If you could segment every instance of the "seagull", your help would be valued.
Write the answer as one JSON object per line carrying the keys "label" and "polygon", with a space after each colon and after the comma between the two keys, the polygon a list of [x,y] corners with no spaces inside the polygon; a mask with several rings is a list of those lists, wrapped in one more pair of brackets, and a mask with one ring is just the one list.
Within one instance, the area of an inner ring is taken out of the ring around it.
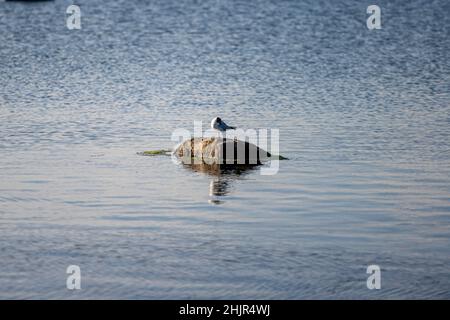
{"label": "seagull", "polygon": [[229,126],[218,117],[215,117],[211,122],[211,128],[223,132],[227,130],[234,129],[237,127]]}

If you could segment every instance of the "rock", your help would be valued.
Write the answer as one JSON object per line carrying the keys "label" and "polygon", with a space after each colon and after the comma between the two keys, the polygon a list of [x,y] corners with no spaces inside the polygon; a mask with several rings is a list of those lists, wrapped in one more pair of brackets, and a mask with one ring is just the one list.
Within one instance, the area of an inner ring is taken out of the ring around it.
{"label": "rock", "polygon": [[245,141],[221,138],[212,137],[210,138],[192,138],[183,142],[175,149],[174,154],[181,159],[184,164],[205,164],[214,166],[215,165],[245,165],[247,166],[258,165],[265,161],[270,160],[271,156],[270,153],[260,148],[255,145]]}

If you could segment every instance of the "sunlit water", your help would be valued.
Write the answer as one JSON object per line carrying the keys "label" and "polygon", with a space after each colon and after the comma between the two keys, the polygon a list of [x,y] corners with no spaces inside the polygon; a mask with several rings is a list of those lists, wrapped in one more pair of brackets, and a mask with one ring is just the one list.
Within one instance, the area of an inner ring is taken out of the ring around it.
{"label": "sunlit water", "polygon": [[[368,1],[150,1],[77,1],[82,11],[82,30],[67,30],[65,10],[72,0],[29,4],[0,1],[0,298],[202,298],[266,298],[289,299],[322,298],[450,298],[450,15],[449,1],[376,1],[382,10],[382,29],[369,31],[366,26]],[[240,128],[277,128],[280,132],[280,153],[290,159],[280,163],[279,174],[263,177],[258,169],[240,175],[228,172],[219,177],[174,164],[169,157],[142,157],[136,151],[172,148],[171,133],[176,127],[192,130],[194,121],[203,121],[206,130],[209,120],[217,115]],[[81,291],[66,290],[66,267],[72,264],[81,266]],[[366,268],[372,264],[381,266],[382,289],[368,291]]]}

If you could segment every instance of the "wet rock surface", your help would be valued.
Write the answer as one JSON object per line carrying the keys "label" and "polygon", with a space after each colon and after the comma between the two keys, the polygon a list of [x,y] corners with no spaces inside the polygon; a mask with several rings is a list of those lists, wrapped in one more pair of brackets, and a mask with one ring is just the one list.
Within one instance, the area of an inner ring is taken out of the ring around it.
{"label": "wet rock surface", "polygon": [[234,139],[217,138],[214,137],[210,138],[192,138],[185,141],[175,148],[174,154],[181,159],[184,164],[205,164],[213,166],[246,166],[259,165],[271,158],[271,154],[255,145],[248,142]]}

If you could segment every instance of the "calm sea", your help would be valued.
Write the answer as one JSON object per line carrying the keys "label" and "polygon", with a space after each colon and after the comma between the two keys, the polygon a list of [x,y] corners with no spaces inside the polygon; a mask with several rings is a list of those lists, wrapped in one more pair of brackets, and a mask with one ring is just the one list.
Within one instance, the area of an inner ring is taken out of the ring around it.
{"label": "calm sea", "polygon": [[[58,0],[38,3],[0,2],[0,299],[42,298],[47,299],[123,298],[128,299],[219,299],[450,298],[450,14],[450,2],[445,0],[375,1],[381,8],[382,30],[368,30],[366,25],[368,1],[259,1],[203,0],[118,1],[76,0],[81,9],[81,31],[66,28],[66,9],[73,1]],[[257,170],[216,176],[174,164],[169,157],[142,157],[136,152],[174,147],[170,136],[177,127],[193,131],[194,121],[203,121],[205,129],[214,116],[221,116],[228,124],[247,129],[274,128],[280,131],[280,153],[290,159],[281,162],[278,174],[266,177]],[[66,269],[70,264],[81,267],[81,290],[69,291],[66,287]],[[381,290],[368,290],[366,267],[375,264],[381,268]]]}

